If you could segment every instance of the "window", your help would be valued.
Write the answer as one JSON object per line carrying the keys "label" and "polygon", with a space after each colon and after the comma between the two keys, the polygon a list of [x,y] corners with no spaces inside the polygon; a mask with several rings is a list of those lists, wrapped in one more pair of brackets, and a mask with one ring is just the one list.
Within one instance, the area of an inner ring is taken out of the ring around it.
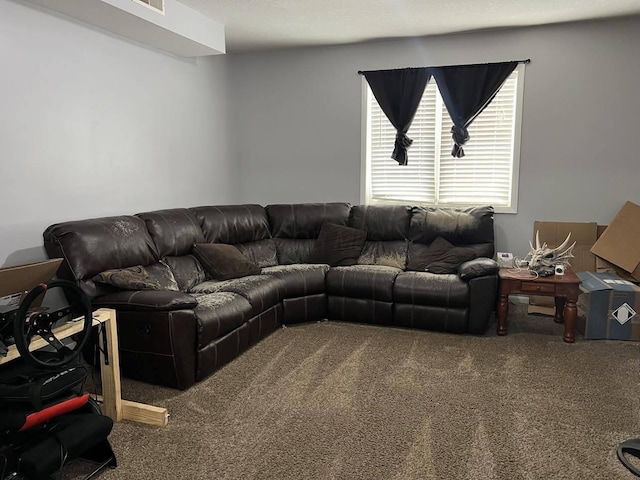
{"label": "window", "polygon": [[453,142],[450,131],[453,125],[433,78],[429,81],[408,135],[414,141],[408,152],[408,165],[400,166],[391,158],[396,132],[380,108],[364,79],[366,93],[365,134],[364,203],[379,202],[449,206],[492,205],[498,213],[515,213],[517,206],[517,190],[521,112],[524,77],[524,65],[519,65],[507,80],[492,102],[473,122],[469,128],[470,139],[464,147],[466,157],[456,158],[451,156]]}
{"label": "window", "polygon": [[159,13],[163,13],[164,15],[164,0],[132,0],[136,3],[139,3],[149,7],[158,12]]}

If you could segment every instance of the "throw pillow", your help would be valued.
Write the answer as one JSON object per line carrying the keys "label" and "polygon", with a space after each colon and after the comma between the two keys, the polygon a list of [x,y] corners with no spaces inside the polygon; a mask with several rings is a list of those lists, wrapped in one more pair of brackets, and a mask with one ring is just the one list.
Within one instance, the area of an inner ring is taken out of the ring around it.
{"label": "throw pillow", "polygon": [[193,253],[200,262],[207,273],[215,279],[221,280],[225,280],[242,277],[250,275],[260,274],[261,270],[259,266],[252,262],[235,247],[227,244],[214,243],[204,244],[195,244],[193,248]]}
{"label": "throw pillow", "polygon": [[367,236],[367,231],[330,223],[324,223],[321,228],[318,238],[310,254],[309,263],[318,263],[327,264],[333,266],[344,266],[355,265],[361,252]]}
{"label": "throw pillow", "polygon": [[471,260],[477,257],[476,253],[473,249],[466,247],[456,247],[442,237],[437,237],[428,247],[420,244],[412,244],[409,250],[409,257],[407,266],[407,270],[419,271],[423,271],[440,274],[451,273],[456,273],[459,266],[466,261]]}
{"label": "throw pillow", "polygon": [[131,267],[116,269],[112,269],[99,273],[91,279],[95,282],[107,284],[113,286],[126,290],[168,290],[179,291],[179,287],[171,270],[166,264],[159,262],[158,263],[146,266],[139,265]]}

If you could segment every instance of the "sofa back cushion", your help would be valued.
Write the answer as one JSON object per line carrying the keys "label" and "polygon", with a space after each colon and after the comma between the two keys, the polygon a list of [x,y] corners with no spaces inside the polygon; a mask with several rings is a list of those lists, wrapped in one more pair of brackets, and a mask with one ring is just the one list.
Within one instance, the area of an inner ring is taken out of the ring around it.
{"label": "sofa back cushion", "polygon": [[247,204],[245,205],[201,206],[190,209],[198,220],[207,243],[221,243],[233,245],[237,248],[254,263],[261,267],[277,265],[276,247],[271,237],[266,213],[264,208],[259,205]]}
{"label": "sofa back cushion", "polygon": [[155,245],[148,232],[143,220],[135,216],[118,216],[59,223],[48,227],[43,234],[45,250],[50,258],[60,257],[64,260],[58,272],[58,277],[78,282],[83,290],[91,297],[105,292],[90,279],[95,275],[107,270],[141,265],[145,266],[156,262],[159,258]]}
{"label": "sofa back cushion", "polygon": [[411,240],[420,243],[430,244],[438,237],[442,237],[455,245],[487,243],[494,243],[494,209],[490,206],[482,206],[480,207],[456,208],[413,207],[412,211],[409,236]]}
{"label": "sofa back cushion", "polygon": [[316,239],[301,239],[279,238],[273,238],[276,247],[278,264],[282,265],[286,265],[306,263],[311,263],[309,259],[316,242]]}
{"label": "sofa back cushion", "polygon": [[409,235],[409,230],[411,218],[411,207],[407,206],[393,205],[361,205],[352,207],[349,222],[350,227],[366,230],[368,232],[367,241],[389,241],[406,240]]}
{"label": "sofa back cushion", "polygon": [[366,241],[357,262],[360,265],[377,265],[393,267],[402,269],[406,268],[408,249],[408,244],[407,240],[397,240],[395,241]]}
{"label": "sofa back cushion", "polygon": [[409,229],[411,214],[411,207],[396,205],[361,205],[352,207],[349,222],[349,226],[367,231],[367,239],[357,264],[368,265],[381,265],[404,269],[406,265],[408,246],[407,240],[409,233]]}
{"label": "sofa back cushion", "polygon": [[267,206],[266,210],[273,238],[308,239],[316,239],[324,223],[331,223],[341,225],[347,225],[351,206],[347,203],[306,203],[304,204],[276,204]]}
{"label": "sofa back cushion", "polygon": [[481,206],[479,207],[457,208],[413,207],[410,226],[409,238],[414,243],[430,245],[436,238],[442,237],[454,245],[467,246],[475,250],[479,257],[492,257],[494,253],[494,209],[490,206]]}
{"label": "sofa back cushion", "polygon": [[266,210],[273,238],[275,242],[279,264],[309,263],[309,256],[314,246],[323,224],[330,223],[347,226],[351,204],[340,202],[333,203],[276,204],[267,206]]}
{"label": "sofa back cushion", "polygon": [[460,246],[455,246],[442,237],[439,237],[429,245],[416,243],[412,244],[407,264],[407,270],[429,272],[439,274],[456,273],[460,265],[477,257],[476,252],[472,248]]}
{"label": "sofa back cushion", "polygon": [[204,282],[206,279],[206,273],[203,267],[194,255],[184,255],[180,256],[168,256],[163,258],[164,262],[171,268],[180,291],[189,293],[194,286]]}
{"label": "sofa back cushion", "polygon": [[320,233],[308,260],[312,263],[325,264],[332,266],[344,266],[355,265],[362,250],[366,237],[366,231],[352,228],[346,226],[329,223],[325,223],[322,227]]}
{"label": "sofa back cushion", "polygon": [[201,226],[206,242],[213,243],[237,244],[257,241],[270,238],[269,225],[264,208],[259,205],[225,205],[221,206],[207,206],[195,207],[190,209],[195,215]]}
{"label": "sofa back cushion", "polygon": [[199,220],[193,214],[190,210],[183,208],[178,209],[171,209],[140,213],[136,215],[143,220],[149,233],[155,244],[157,250],[160,257],[189,255],[193,245],[204,242],[204,236],[201,229]]}

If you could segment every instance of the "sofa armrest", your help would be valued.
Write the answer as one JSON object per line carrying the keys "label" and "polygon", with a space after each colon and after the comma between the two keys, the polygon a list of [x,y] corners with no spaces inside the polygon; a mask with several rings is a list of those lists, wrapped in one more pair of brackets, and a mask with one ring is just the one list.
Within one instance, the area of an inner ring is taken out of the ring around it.
{"label": "sofa armrest", "polygon": [[468,282],[469,288],[469,302],[468,333],[483,335],[487,329],[496,304],[498,288],[498,275],[494,274],[473,278]]}
{"label": "sofa armrest", "polygon": [[458,274],[459,278],[467,282],[472,279],[484,276],[497,274],[499,270],[499,265],[495,260],[485,257],[481,257],[463,263],[458,269]]}
{"label": "sofa armrest", "polygon": [[192,296],[188,294],[176,291],[140,290],[142,291],[124,291],[107,294],[96,298],[92,302],[95,307],[101,307],[121,309],[129,311],[171,311],[176,310],[191,309],[197,307],[197,300]]}

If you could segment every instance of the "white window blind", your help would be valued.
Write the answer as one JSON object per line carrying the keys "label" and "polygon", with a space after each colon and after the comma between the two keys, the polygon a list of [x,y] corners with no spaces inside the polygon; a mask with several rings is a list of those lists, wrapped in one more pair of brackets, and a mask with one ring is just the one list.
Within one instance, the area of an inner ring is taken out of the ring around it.
{"label": "white window blind", "polygon": [[423,203],[431,205],[493,205],[497,211],[515,211],[515,200],[518,156],[517,151],[519,91],[519,79],[524,71],[518,67],[507,80],[492,102],[473,122],[469,128],[470,139],[464,147],[465,157],[455,158],[451,156],[453,142],[450,131],[453,124],[441,98],[434,78],[430,79],[408,134],[414,141],[408,152],[408,165],[400,166],[390,156],[393,149],[396,132],[382,111],[366,83],[367,95],[367,135],[366,202],[388,202]]}

